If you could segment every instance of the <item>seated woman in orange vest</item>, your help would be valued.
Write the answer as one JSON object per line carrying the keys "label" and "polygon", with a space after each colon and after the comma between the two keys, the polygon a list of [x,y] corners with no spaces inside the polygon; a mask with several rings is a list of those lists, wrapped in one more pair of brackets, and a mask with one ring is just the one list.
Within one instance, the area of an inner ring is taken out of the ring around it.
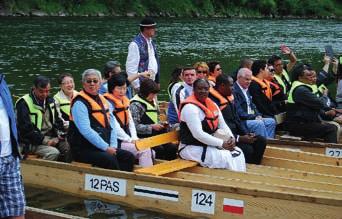
{"label": "seated woman in orange vest", "polygon": [[[168,126],[160,123],[159,120],[158,104],[156,101],[156,96],[159,91],[158,84],[154,81],[150,79],[144,79],[141,83],[139,93],[132,98],[130,105],[130,110],[137,132],[139,138],[149,137],[163,133],[168,132]],[[161,146],[155,147],[153,149],[156,153],[156,159],[172,160],[176,158],[177,149],[177,145],[173,144],[166,144]]]}
{"label": "seated woman in orange vest", "polygon": [[131,152],[119,148],[117,138],[117,129],[114,115],[110,112],[109,103],[103,96],[98,93],[100,87],[101,77],[101,73],[95,69],[87,69],[82,75],[83,90],[72,100],[71,107],[70,123],[68,135],[68,140],[70,143],[73,155],[75,161],[88,163],[100,167],[108,169],[117,169],[125,171],[132,171],[134,166],[135,158]]}
{"label": "seated woman in orange vest", "polygon": [[249,89],[250,95],[251,93],[253,103],[256,105],[257,110],[261,113],[263,117],[272,117],[276,114],[277,114],[275,107],[272,102],[272,91],[269,83],[270,82],[265,79],[269,76],[269,73],[266,62],[265,60],[257,60],[253,62],[252,67],[252,74],[253,74],[251,83]]}
{"label": "seated woman in orange vest", "polygon": [[[233,134],[230,129],[226,124],[222,115],[217,105],[208,97],[210,84],[205,79],[198,79],[193,83],[194,93],[182,102],[180,109],[180,137],[179,156],[184,159],[199,162],[201,166],[212,168],[221,168],[239,171],[246,171],[245,159],[242,150],[235,146],[235,139]],[[218,134],[223,135],[226,139],[226,140],[216,137]]]}
{"label": "seated woman in orange vest", "polygon": [[115,116],[117,124],[117,132],[119,141],[118,144],[119,148],[121,148],[131,152],[135,157],[139,159],[139,166],[145,167],[152,166],[153,164],[152,150],[148,149],[141,151],[137,151],[134,142],[138,139],[135,126],[129,108],[130,101],[126,96],[127,84],[129,83],[126,76],[122,74],[117,74],[112,76],[108,81],[108,89],[109,93],[105,93],[104,96],[108,101],[111,105],[113,114]]}

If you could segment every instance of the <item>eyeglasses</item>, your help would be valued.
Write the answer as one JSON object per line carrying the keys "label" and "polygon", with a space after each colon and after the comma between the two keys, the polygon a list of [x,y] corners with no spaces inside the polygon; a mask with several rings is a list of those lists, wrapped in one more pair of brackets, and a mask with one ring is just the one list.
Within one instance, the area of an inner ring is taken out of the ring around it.
{"label": "eyeglasses", "polygon": [[202,74],[200,73],[206,74],[209,72],[207,71],[199,71],[201,70],[195,72],[198,74]]}
{"label": "eyeglasses", "polygon": [[99,82],[97,79],[90,79],[86,80],[86,83],[91,84],[92,82],[96,84]]}
{"label": "eyeglasses", "polygon": [[218,68],[214,70],[219,71],[222,70],[220,69],[222,68]]}
{"label": "eyeglasses", "polygon": [[75,83],[73,82],[75,81],[73,81],[65,81],[60,84],[66,85]]}

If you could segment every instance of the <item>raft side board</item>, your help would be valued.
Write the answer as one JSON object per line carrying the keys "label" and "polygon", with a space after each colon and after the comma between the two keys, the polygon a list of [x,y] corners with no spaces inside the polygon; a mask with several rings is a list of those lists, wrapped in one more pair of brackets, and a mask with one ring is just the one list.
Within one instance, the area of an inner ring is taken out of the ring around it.
{"label": "raft side board", "polygon": [[275,157],[294,160],[309,162],[337,166],[342,166],[342,159],[340,158],[329,157],[321,154],[307,152],[295,151],[290,149],[278,147],[268,146],[267,145],[264,155],[270,157]]}
{"label": "raft side board", "polygon": [[[282,199],[305,201],[311,202],[326,203],[333,205],[342,205],[342,197],[337,196],[332,198],[329,196],[332,194],[323,194],[313,192],[308,195],[307,191],[302,192],[295,188],[286,188],[286,192],[284,192],[282,187],[275,189],[268,189],[261,185],[260,187],[252,181],[253,185],[246,184],[246,186],[238,186],[241,180],[230,180],[229,183],[225,182],[218,184],[216,179],[213,179],[212,183],[202,183],[200,179],[196,182],[173,178],[148,176],[146,175],[140,175],[119,171],[109,170],[97,168],[88,168],[78,167],[75,170],[73,165],[49,161],[42,160],[38,163],[36,159],[30,167],[37,174],[41,173],[35,169],[41,168],[43,172],[47,169],[68,170],[72,172],[83,173],[85,172],[98,175],[122,178],[126,179],[141,180],[147,182],[155,182],[161,184],[174,184],[178,186],[191,187],[196,183],[196,187],[203,189],[209,189],[219,191],[232,192],[242,194],[278,198],[280,193]],[[51,171],[46,173],[47,178],[56,179],[50,177]],[[36,178],[32,179],[39,181],[36,183],[42,183]],[[29,164],[29,162],[24,162],[23,165],[27,163]]]}
{"label": "raft side board", "polygon": [[136,141],[136,148],[139,150],[143,150],[157,146],[172,142],[178,141],[179,133],[178,131],[172,131],[170,132],[169,132],[146,138],[143,138]]}
{"label": "raft side board", "polygon": [[67,214],[51,211],[37,208],[27,206],[25,209],[25,218],[28,219],[85,219],[85,217],[81,217]]}
{"label": "raft side board", "polygon": [[299,170],[288,169],[280,167],[268,166],[260,165],[248,164],[247,167],[247,172],[252,173],[260,174],[268,176],[274,176],[288,178],[292,178],[305,179],[311,181],[316,181],[330,183],[337,184],[341,184],[342,178],[341,176],[337,176],[322,174],[310,172]]}
{"label": "raft side board", "polygon": [[[298,218],[336,218],[340,217],[341,205],[336,206],[313,203],[317,198],[308,198],[313,202],[305,201],[306,202],[281,199],[285,194],[278,194],[278,198],[272,198],[258,195],[259,193],[263,196],[263,192],[255,191],[254,195],[239,194],[239,189],[225,189],[227,186],[206,185],[195,182],[186,182],[180,183],[182,180],[176,180],[160,177],[136,177],[136,179],[131,178],[127,179],[127,196],[125,197],[88,191],[84,191],[84,177],[86,168],[80,168],[75,174],[75,170],[64,168],[57,168],[57,166],[39,166],[25,162],[22,164],[24,180],[27,184],[30,184],[57,190],[83,197],[96,197],[104,200],[111,201],[128,205],[143,209],[148,209],[183,216],[194,217],[198,216],[216,218],[225,218],[233,215],[230,213],[223,212],[223,199],[226,198],[244,201],[244,218],[287,218],[291,217]],[[194,188],[202,190],[207,190],[216,193],[215,208],[215,215],[202,214],[191,211],[191,195]],[[133,187],[137,185],[168,190],[177,191],[179,195],[178,201],[171,201],[134,195]],[[92,170],[99,175],[108,175],[119,178],[116,173],[119,171],[108,171]],[[287,195],[287,198],[294,197],[296,195]],[[136,174],[126,174],[130,176]],[[145,178],[151,180],[141,180]]]}
{"label": "raft side board", "polygon": [[342,176],[342,167],[340,166],[334,166],[330,165],[313,163],[309,162],[292,160],[288,159],[279,158],[264,156],[262,160],[262,165],[279,167],[297,170],[300,170],[310,172],[320,173],[329,175]]}
{"label": "raft side board", "polygon": [[[325,191],[337,192],[342,193],[342,176],[339,180],[339,184],[334,184],[329,181],[329,179],[321,181],[318,177],[314,179],[301,175],[299,178],[293,175],[290,177],[276,176],[258,173],[249,172],[245,173],[238,172],[218,169],[212,172],[210,169],[198,167],[191,167],[193,168],[188,168],[178,172],[179,173],[193,173],[206,175],[212,177],[218,177],[230,179],[235,179],[248,181],[253,180],[262,183],[278,185],[285,185],[305,189],[313,189]],[[164,176],[174,176],[172,175],[168,174]]]}

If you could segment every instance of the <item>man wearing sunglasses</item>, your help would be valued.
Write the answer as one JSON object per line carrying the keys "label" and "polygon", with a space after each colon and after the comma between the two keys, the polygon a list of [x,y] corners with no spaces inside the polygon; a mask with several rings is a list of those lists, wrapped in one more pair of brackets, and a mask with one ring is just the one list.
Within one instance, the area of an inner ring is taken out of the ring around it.
{"label": "man wearing sunglasses", "polygon": [[20,143],[24,144],[25,153],[31,152],[46,160],[57,160],[67,162],[71,162],[71,156],[70,147],[66,140],[61,133],[65,132],[64,131],[63,121],[58,116],[54,99],[48,95],[51,87],[49,78],[42,76],[37,76],[34,81],[34,85],[30,93],[25,95],[18,100],[16,104],[17,118],[18,129],[20,134],[19,137]]}
{"label": "man wearing sunglasses", "polygon": [[101,73],[95,69],[88,69],[83,72],[82,77],[83,90],[72,100],[71,106],[70,125],[68,135],[68,140],[72,146],[72,153],[75,161],[87,163],[100,167],[108,169],[117,169],[125,171],[132,171],[135,159],[133,154],[120,148],[118,145],[117,130],[116,124],[118,123],[112,113],[113,111],[112,107],[108,102],[99,92],[101,77]]}
{"label": "man wearing sunglasses", "polygon": [[[156,22],[151,18],[147,17],[142,20],[140,24],[140,32],[133,40],[129,45],[128,49],[128,53],[126,63],[126,71],[129,77],[132,76],[139,76],[143,73],[149,73],[151,79],[153,79],[159,86],[159,59],[155,42],[151,38],[155,36],[156,30]],[[136,79],[131,83],[136,92],[138,91],[140,86],[140,81],[143,80],[143,77],[138,77],[140,78]]]}

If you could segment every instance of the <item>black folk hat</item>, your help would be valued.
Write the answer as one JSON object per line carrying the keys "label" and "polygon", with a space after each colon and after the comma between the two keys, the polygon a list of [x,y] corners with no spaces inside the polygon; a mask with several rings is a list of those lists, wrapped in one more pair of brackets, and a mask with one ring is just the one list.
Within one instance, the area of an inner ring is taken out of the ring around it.
{"label": "black folk hat", "polygon": [[140,22],[139,26],[142,27],[154,27],[158,24],[152,19],[153,18],[147,17],[145,18]]}

